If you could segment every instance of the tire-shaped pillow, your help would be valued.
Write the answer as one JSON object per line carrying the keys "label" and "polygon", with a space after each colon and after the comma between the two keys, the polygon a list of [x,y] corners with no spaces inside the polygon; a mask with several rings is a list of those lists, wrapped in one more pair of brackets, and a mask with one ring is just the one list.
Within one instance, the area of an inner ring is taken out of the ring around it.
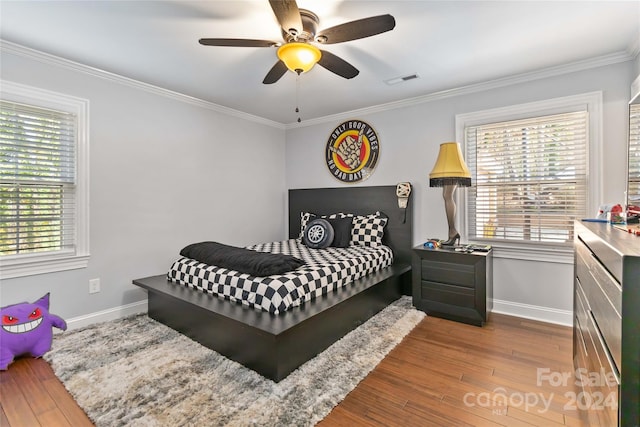
{"label": "tire-shaped pillow", "polygon": [[318,218],[313,220],[308,223],[304,231],[303,238],[303,244],[308,247],[316,249],[329,247],[333,241],[334,237],[334,230],[330,223],[325,219]]}

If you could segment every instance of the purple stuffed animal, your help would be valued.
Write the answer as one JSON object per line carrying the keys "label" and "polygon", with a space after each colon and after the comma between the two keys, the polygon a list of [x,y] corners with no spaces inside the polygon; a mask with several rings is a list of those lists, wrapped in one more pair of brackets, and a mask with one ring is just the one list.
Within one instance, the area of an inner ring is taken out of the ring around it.
{"label": "purple stuffed animal", "polygon": [[2,321],[2,328],[0,332],[0,370],[6,370],[16,356],[30,354],[34,357],[40,357],[50,350],[53,337],[52,326],[63,330],[67,328],[66,322],[58,316],[49,313],[49,292],[34,303],[20,303],[0,308],[0,317]]}

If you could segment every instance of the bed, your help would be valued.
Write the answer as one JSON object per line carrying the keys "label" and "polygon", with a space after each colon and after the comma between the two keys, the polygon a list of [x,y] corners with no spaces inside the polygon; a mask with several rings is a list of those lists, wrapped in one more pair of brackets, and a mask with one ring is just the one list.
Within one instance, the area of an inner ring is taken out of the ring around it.
{"label": "bed", "polygon": [[168,280],[166,271],[160,275],[133,280],[134,284],[148,290],[148,312],[149,316],[210,348],[276,382],[281,380],[294,370],[404,294],[411,295],[412,205],[410,199],[406,210],[398,207],[395,185],[370,187],[350,187],[289,190],[289,239],[299,238],[301,230],[301,214],[308,211],[322,216],[342,211],[364,216],[380,210],[388,218],[382,243],[393,251],[393,263],[389,266],[358,279],[343,287],[277,314],[240,304]]}

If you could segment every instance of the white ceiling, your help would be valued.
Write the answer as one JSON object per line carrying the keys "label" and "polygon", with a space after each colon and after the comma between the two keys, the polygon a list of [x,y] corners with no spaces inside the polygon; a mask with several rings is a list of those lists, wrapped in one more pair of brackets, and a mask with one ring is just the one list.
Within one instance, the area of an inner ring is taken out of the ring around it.
{"label": "white ceiling", "polygon": [[[299,104],[303,120],[359,109],[601,57],[633,58],[640,49],[640,1],[418,1],[298,0],[299,7],[311,10],[320,16],[320,29],[365,17],[389,13],[396,18],[396,28],[392,31],[368,38],[322,47],[353,64],[361,73],[353,79],[345,80],[318,66],[299,78]],[[80,63],[285,124],[296,122],[296,75],[290,71],[274,85],[263,85],[262,79],[277,60],[275,48],[214,47],[198,45],[198,39],[205,37],[253,38],[281,41],[280,28],[267,0],[201,1],[21,1],[0,0],[0,38]],[[394,85],[385,84],[384,80],[415,73],[421,78]]]}

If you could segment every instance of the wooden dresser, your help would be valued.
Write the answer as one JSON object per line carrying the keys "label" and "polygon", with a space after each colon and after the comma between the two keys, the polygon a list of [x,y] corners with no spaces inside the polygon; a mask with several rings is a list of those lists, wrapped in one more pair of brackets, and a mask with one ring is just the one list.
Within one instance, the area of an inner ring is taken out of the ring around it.
{"label": "wooden dresser", "polygon": [[577,398],[578,407],[590,425],[637,427],[640,422],[640,238],[615,228],[608,224],[576,221],[575,227],[574,298],[574,336],[573,351],[576,380],[582,387],[582,395]]}

